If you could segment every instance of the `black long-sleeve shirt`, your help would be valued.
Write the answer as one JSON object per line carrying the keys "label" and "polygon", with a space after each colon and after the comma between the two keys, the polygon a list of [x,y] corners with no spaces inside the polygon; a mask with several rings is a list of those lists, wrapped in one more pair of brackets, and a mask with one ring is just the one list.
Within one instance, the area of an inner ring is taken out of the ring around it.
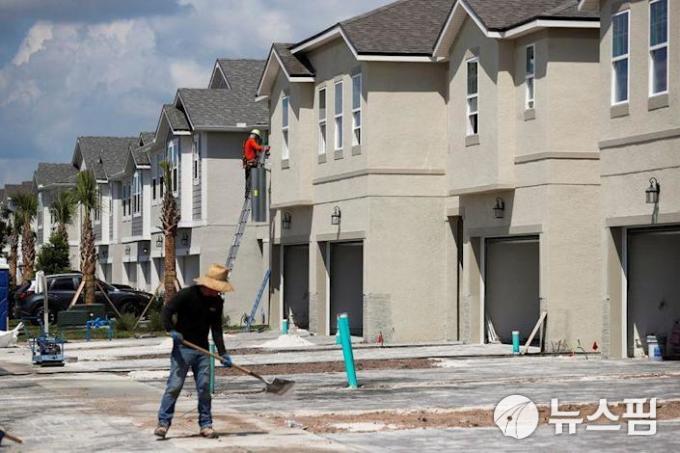
{"label": "black long-sleeve shirt", "polygon": [[[162,310],[162,320],[165,331],[176,330],[182,334],[185,340],[207,349],[209,348],[208,333],[211,329],[214,342],[220,355],[224,355],[226,351],[223,338],[222,322],[223,302],[222,298],[218,296],[206,296],[201,293],[200,286],[195,285],[181,290]],[[173,324],[172,316],[177,314],[177,321]]]}

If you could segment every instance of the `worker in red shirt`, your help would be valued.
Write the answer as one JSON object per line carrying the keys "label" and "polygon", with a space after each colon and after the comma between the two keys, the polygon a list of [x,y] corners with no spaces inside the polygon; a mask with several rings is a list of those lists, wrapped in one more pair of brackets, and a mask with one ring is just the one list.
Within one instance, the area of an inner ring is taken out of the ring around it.
{"label": "worker in red shirt", "polygon": [[248,182],[250,173],[250,169],[256,167],[260,153],[269,151],[270,147],[261,145],[262,135],[259,129],[253,129],[251,132],[249,137],[244,144],[243,149],[243,165],[245,173],[245,180],[246,196],[248,192]]}

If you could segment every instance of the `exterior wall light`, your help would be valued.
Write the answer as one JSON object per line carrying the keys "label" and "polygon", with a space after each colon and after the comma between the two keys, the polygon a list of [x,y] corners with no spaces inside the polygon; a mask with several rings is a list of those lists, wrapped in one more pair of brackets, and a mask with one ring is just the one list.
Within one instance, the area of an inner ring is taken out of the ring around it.
{"label": "exterior wall light", "polygon": [[497,219],[503,219],[505,216],[505,204],[503,199],[499,197],[496,199],[496,203],[493,209],[494,213],[494,217]]}
{"label": "exterior wall light", "polygon": [[339,207],[337,206],[336,205],[331,216],[331,224],[334,225],[340,225],[341,221],[341,211]]}
{"label": "exterior wall light", "polygon": [[292,218],[291,214],[288,212],[284,212],[282,218],[282,227],[284,230],[288,230],[291,228]]}
{"label": "exterior wall light", "polygon": [[658,204],[659,200],[660,188],[660,184],[656,178],[652,177],[649,181],[650,185],[646,192],[646,204]]}
{"label": "exterior wall light", "polygon": [[162,248],[163,246],[163,239],[162,235],[157,235],[155,243],[157,248]]}
{"label": "exterior wall light", "polygon": [[126,246],[124,250],[125,254],[126,255],[130,255],[131,251],[131,247],[130,246]]}
{"label": "exterior wall light", "polygon": [[185,247],[187,247],[189,244],[189,234],[186,232],[185,231],[182,235],[181,240],[181,244]]}

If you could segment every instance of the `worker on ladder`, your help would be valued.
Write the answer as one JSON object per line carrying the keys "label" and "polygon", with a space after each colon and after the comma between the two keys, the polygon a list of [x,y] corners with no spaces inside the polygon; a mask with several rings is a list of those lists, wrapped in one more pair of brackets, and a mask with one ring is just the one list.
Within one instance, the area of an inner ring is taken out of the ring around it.
{"label": "worker on ladder", "polygon": [[244,142],[243,149],[243,165],[245,172],[245,195],[247,196],[249,189],[249,178],[251,169],[257,166],[259,159],[259,154],[263,152],[269,154],[270,147],[262,145],[262,132],[258,129],[253,129],[250,134],[249,138]]}

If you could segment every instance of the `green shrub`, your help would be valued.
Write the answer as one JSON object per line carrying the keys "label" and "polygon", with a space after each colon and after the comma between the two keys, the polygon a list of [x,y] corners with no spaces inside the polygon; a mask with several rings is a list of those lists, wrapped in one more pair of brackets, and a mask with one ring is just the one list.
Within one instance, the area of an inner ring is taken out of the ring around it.
{"label": "green shrub", "polygon": [[51,275],[63,272],[68,271],[70,267],[69,246],[67,239],[57,231],[51,235],[49,243],[43,245],[38,254],[36,262],[36,269],[44,271],[47,275]]}
{"label": "green shrub", "polygon": [[135,326],[137,318],[134,314],[130,313],[124,313],[119,317],[117,318],[116,325],[117,330],[127,332],[132,331]]}
{"label": "green shrub", "polygon": [[160,332],[164,330],[161,318],[161,314],[159,310],[154,310],[149,312],[148,318],[149,320],[149,330],[155,332]]}

